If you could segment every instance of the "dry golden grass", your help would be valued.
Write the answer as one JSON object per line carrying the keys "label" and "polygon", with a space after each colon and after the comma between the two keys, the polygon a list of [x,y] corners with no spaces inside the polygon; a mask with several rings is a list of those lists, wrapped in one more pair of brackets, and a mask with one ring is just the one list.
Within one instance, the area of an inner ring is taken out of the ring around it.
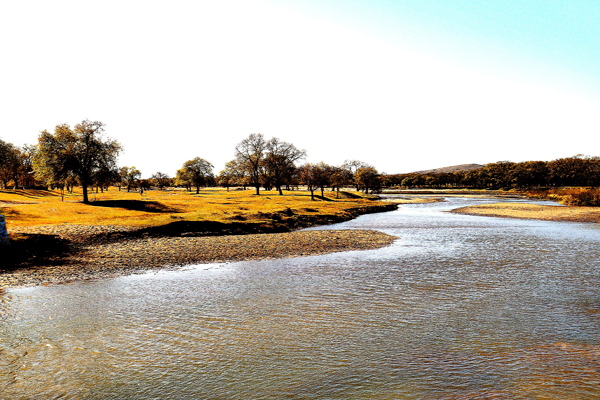
{"label": "dry golden grass", "polygon": [[[286,191],[282,197],[276,191],[262,192],[260,196],[256,196],[253,190],[230,190],[211,188],[201,190],[199,194],[182,190],[162,190],[145,191],[143,195],[136,192],[119,191],[116,187],[102,193],[89,193],[91,204],[83,204],[81,189],[76,189],[73,194],[65,193],[63,201],[60,191],[20,190],[0,190],[0,214],[5,215],[9,227],[24,227],[28,226],[76,224],[83,225],[110,225],[139,227],[144,226],[158,226],[181,220],[190,221],[216,221],[223,222],[248,218],[258,222],[262,219],[261,213],[272,213],[292,209],[294,213],[302,215],[335,214],[354,208],[373,204],[372,200],[353,194],[336,199],[336,194],[332,192],[325,192],[325,200],[312,201],[308,191]],[[265,221],[270,217],[264,216]]]}
{"label": "dry golden grass", "polygon": [[557,221],[584,222],[600,223],[600,208],[596,207],[553,206],[528,204],[522,203],[498,203],[494,204],[481,205],[459,208],[451,212],[473,215],[501,217],[525,219],[533,219]]}

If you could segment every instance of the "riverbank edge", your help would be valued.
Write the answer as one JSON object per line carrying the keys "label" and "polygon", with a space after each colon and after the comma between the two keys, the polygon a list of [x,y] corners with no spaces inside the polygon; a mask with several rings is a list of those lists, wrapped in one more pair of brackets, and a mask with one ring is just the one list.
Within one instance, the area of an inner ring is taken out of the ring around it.
{"label": "riverbank edge", "polygon": [[495,203],[491,204],[477,205],[454,209],[449,212],[458,214],[502,218],[510,218],[532,220],[539,220],[559,222],[594,223],[600,223],[600,208],[596,207],[539,205],[523,203]]}
{"label": "riverbank edge", "polygon": [[[377,231],[369,231],[372,240],[365,239],[364,235],[358,238],[345,237],[342,243],[332,232],[343,232],[327,230],[309,232],[328,232],[339,242],[334,246],[317,246],[309,239],[299,242],[301,249],[287,253],[284,246],[278,250],[284,253],[282,257],[278,257],[278,253],[253,254],[225,255],[208,259],[204,257],[189,257],[183,262],[176,254],[172,257],[158,257],[160,262],[130,254],[113,255],[109,257],[109,263],[120,257],[129,261],[124,265],[116,265],[113,272],[109,274],[96,274],[88,269],[84,270],[83,265],[102,265],[102,269],[106,269],[106,261],[90,259],[91,249],[100,249],[121,243],[135,243],[137,252],[154,253],[167,253],[173,249],[167,247],[161,248],[166,240],[176,238],[190,243],[181,245],[189,253],[190,247],[198,247],[197,240],[205,238],[227,242],[226,238],[237,237],[247,238],[247,242],[253,242],[252,238],[260,237],[268,241],[269,235],[280,235],[277,239],[281,242],[285,242],[282,237],[308,227],[328,225],[348,221],[362,215],[396,210],[399,204],[381,203],[373,205],[354,207],[335,214],[296,215],[287,211],[272,214],[267,222],[239,222],[223,223],[211,221],[177,221],[164,226],[145,227],[128,231],[118,230],[114,231],[108,230],[98,234],[86,235],[59,235],[31,233],[27,239],[21,240],[18,246],[12,245],[5,246],[2,252],[6,262],[8,251],[17,252],[16,262],[7,265],[0,274],[0,289],[40,285],[118,276],[144,271],[176,266],[180,267],[192,263],[225,262],[267,258],[282,258],[322,254],[341,251],[369,249],[383,247],[392,243],[397,238]],[[44,271],[51,271],[63,267],[69,269],[69,273],[56,279],[49,274],[48,279],[44,279]],[[329,238],[318,238],[325,241]],[[265,213],[260,216],[265,219]]]}

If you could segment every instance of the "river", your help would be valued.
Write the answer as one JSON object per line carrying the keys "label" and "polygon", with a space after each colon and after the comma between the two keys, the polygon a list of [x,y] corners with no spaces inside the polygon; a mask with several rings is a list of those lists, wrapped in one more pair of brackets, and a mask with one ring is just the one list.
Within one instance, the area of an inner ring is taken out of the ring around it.
{"label": "river", "polygon": [[591,399],[600,397],[600,226],[589,224],[522,220],[456,215],[445,211],[491,199],[448,198],[446,202],[403,206],[398,211],[367,215],[332,227],[337,229],[374,228],[400,237],[392,246],[372,251],[352,251],[312,257],[191,266],[184,269],[71,284],[9,290],[0,296],[0,399],[402,399]]}

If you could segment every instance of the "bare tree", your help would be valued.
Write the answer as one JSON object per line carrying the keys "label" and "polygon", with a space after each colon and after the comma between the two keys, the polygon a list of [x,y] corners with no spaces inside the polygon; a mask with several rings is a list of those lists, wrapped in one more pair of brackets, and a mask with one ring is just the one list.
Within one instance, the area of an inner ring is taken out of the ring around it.
{"label": "bare tree", "polygon": [[355,186],[357,191],[359,191],[359,183],[357,182],[356,175],[357,171],[361,168],[368,167],[370,167],[370,165],[364,162],[357,160],[345,160],[341,167],[342,168],[347,170],[352,174],[354,181]]}
{"label": "bare tree", "polygon": [[299,167],[297,171],[301,182],[306,185],[308,189],[311,193],[311,200],[315,201],[314,200],[314,191],[318,186],[318,167],[310,163],[306,163]]}
{"label": "bare tree", "polygon": [[154,181],[161,191],[163,187],[168,186],[170,183],[171,178],[166,174],[159,171],[154,174],[149,178]]}
{"label": "bare tree", "polygon": [[274,184],[280,195],[283,195],[281,186],[285,183],[284,178],[291,176],[290,171],[295,168],[294,163],[297,161],[306,157],[306,151],[297,149],[293,144],[282,141],[277,138],[271,138],[266,144],[266,156],[264,162],[265,168],[270,175],[273,177]]}
{"label": "bare tree", "polygon": [[263,164],[267,142],[265,140],[263,135],[259,133],[260,134],[251,134],[245,139],[240,142],[235,148],[235,155],[239,168],[245,171],[249,176],[253,186],[256,188],[256,193],[258,196],[261,182],[261,177],[263,169]]}

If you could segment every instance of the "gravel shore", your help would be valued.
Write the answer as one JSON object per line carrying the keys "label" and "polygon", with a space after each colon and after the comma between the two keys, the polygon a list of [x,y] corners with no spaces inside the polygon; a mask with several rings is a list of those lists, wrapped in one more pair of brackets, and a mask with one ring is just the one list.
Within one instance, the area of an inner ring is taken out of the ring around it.
{"label": "gravel shore", "polygon": [[[73,253],[59,260],[33,268],[20,269],[0,274],[0,287],[18,287],[62,283],[100,278],[112,277],[144,271],[178,267],[193,264],[304,256],[352,250],[363,250],[379,248],[390,244],[397,238],[380,232],[367,230],[327,230],[280,233],[223,236],[187,237],[158,237],[136,238],[114,242],[86,245],[85,237],[103,231],[109,231],[112,227],[96,227],[64,226],[47,228],[62,238],[82,244]],[[30,231],[40,232],[40,227],[19,229],[23,233]]]}

